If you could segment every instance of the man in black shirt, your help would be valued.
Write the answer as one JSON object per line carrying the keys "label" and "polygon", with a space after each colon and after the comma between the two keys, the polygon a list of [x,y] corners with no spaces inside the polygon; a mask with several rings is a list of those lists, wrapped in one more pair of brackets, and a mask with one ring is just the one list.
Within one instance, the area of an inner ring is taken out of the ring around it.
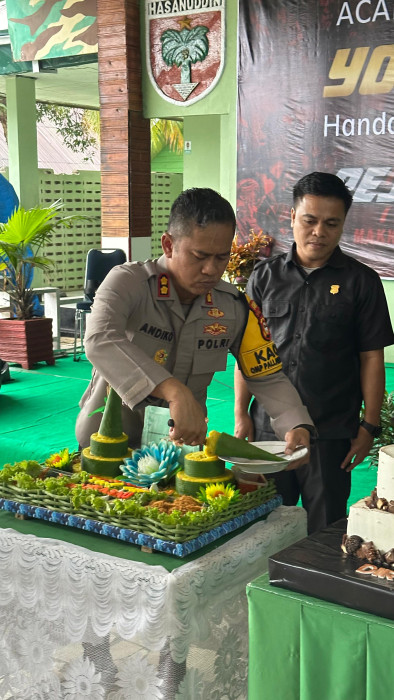
{"label": "man in black shirt", "polygon": [[[341,179],[331,174],[314,172],[300,179],[293,189],[293,208],[290,213],[295,243],[290,251],[259,262],[252,273],[246,289],[248,296],[260,306],[280,355],[284,369],[306,405],[319,432],[311,451],[311,463],[293,472],[283,472],[275,476],[279,492],[283,495],[285,505],[295,505],[300,495],[308,516],[308,531],[313,532],[345,516],[351,484],[351,470],[369,454],[374,437],[379,434],[380,412],[385,388],[384,347],[393,343],[394,339],[382,283],[376,272],[342,252],[339,245],[347,212],[352,204],[352,195]],[[260,404],[254,400],[248,413],[250,398],[240,372],[235,370],[235,435],[260,441],[273,439],[269,418]],[[365,405],[365,420],[359,423],[359,413],[362,399]]]}

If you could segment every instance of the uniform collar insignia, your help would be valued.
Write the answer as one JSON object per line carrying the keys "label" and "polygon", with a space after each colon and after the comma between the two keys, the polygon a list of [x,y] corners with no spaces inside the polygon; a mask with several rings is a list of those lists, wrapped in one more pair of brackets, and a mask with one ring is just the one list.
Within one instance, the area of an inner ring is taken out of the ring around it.
{"label": "uniform collar insignia", "polygon": [[158,278],[158,296],[161,298],[168,298],[170,295],[170,282],[169,277],[168,275],[163,273]]}

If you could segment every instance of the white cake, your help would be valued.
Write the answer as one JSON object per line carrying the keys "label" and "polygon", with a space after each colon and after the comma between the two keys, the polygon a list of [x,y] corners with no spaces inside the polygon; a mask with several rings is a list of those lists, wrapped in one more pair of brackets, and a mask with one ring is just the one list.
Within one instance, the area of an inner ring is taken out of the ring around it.
{"label": "white cake", "polygon": [[384,498],[389,502],[394,499],[394,445],[389,445],[380,449],[379,454],[379,460],[377,484],[377,493],[379,498]]}
{"label": "white cake", "polygon": [[374,548],[384,555],[394,547],[394,444],[380,448],[379,454],[377,487],[370,497],[359,501],[350,507],[348,521],[347,532],[348,536],[358,535],[366,542],[373,542]]}

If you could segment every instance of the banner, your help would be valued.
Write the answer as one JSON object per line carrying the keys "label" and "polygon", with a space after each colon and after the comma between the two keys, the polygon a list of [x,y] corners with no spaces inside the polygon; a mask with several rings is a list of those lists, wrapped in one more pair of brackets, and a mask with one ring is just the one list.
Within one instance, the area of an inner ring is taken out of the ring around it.
{"label": "banner", "polygon": [[237,217],[240,236],[245,239],[252,228],[273,236],[276,241],[275,252],[288,249],[293,239],[290,226],[293,186],[300,177],[315,170],[335,173],[344,180],[353,194],[353,204],[347,216],[341,247],[347,253],[374,268],[383,277],[394,277],[394,162],[393,154],[394,128],[394,6],[392,0],[300,0],[291,3],[286,0],[240,0],[238,130],[238,176]]}
{"label": "banner", "polygon": [[7,9],[8,25],[14,61],[29,61],[84,54],[96,53],[98,49],[97,42],[96,0],[7,0]]}

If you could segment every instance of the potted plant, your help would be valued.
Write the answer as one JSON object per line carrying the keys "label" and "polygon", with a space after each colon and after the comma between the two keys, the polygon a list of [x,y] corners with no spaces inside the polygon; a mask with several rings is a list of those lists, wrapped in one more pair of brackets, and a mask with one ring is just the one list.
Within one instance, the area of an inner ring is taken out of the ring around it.
{"label": "potted plant", "polygon": [[51,237],[55,229],[61,225],[70,226],[73,221],[82,217],[78,216],[58,216],[62,205],[59,200],[47,207],[36,207],[26,210],[22,207],[18,208],[5,223],[0,223],[0,273],[3,289],[10,297],[10,319],[0,319],[0,358],[21,364],[23,368],[30,369],[37,361],[45,361],[49,364],[54,364],[52,333],[52,319],[48,318],[34,317],[34,301],[35,293],[32,287],[32,272],[34,268],[47,269],[52,265],[51,261],[42,255],[42,247]]}
{"label": "potted plant", "polygon": [[255,264],[264,257],[270,257],[274,241],[272,237],[260,230],[257,234],[252,228],[246,242],[240,242],[237,234],[232,243],[230,258],[224,276],[227,280],[236,285],[240,290],[244,291],[250,275],[253,270]]}

